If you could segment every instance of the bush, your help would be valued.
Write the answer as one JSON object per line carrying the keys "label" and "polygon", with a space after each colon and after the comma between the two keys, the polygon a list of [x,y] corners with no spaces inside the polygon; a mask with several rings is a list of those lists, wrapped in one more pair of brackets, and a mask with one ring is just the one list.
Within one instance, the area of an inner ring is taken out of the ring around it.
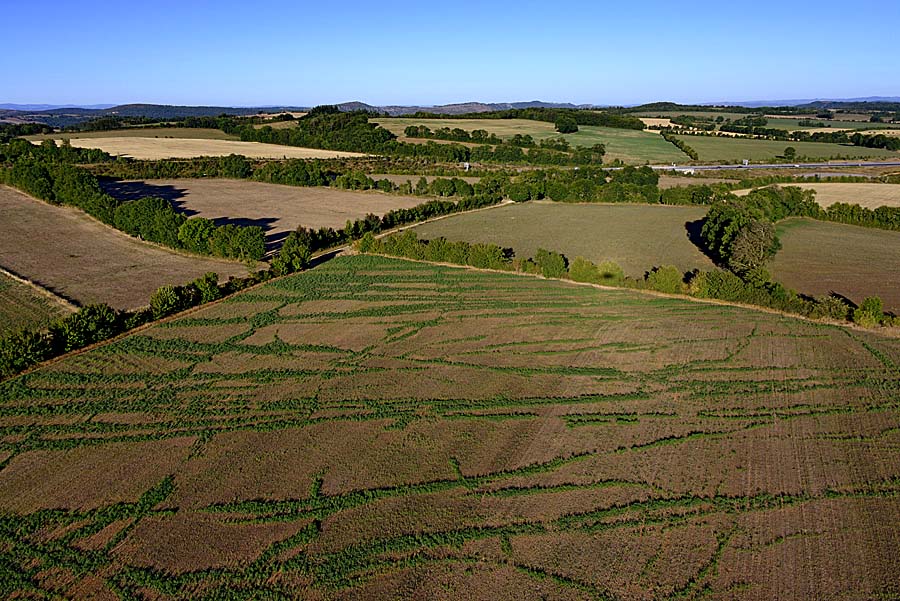
{"label": "bush", "polygon": [[218,285],[218,275],[214,272],[209,272],[193,281],[192,286],[197,289],[200,296],[200,303],[207,303],[222,298],[222,293]]}
{"label": "bush", "polygon": [[[272,262],[272,270],[277,275],[284,275],[298,271],[307,267],[312,255],[308,244],[304,237],[296,231],[289,233],[282,246],[277,256]],[[371,232],[367,234],[371,237]]]}
{"label": "bush", "polygon": [[654,269],[648,273],[645,279],[647,284],[650,289],[661,292],[674,294],[683,293],[684,289],[684,277],[682,272],[673,266],[662,266]]}
{"label": "bush", "polygon": [[122,328],[119,315],[114,309],[104,304],[96,304],[83,307],[77,312],[51,325],[50,330],[54,350],[59,353],[69,352],[109,338],[120,332]]}
{"label": "bush", "polygon": [[547,278],[564,278],[567,274],[567,261],[565,257],[558,253],[539,248],[534,258],[534,262],[540,269],[541,274]]}
{"label": "bush", "polygon": [[0,339],[0,378],[6,378],[27,368],[51,357],[53,352],[49,337],[41,333],[29,331],[23,331]]}
{"label": "bush", "polygon": [[858,308],[853,311],[852,316],[853,322],[865,327],[874,327],[882,323],[884,319],[883,304],[880,298],[874,296],[865,298]]}

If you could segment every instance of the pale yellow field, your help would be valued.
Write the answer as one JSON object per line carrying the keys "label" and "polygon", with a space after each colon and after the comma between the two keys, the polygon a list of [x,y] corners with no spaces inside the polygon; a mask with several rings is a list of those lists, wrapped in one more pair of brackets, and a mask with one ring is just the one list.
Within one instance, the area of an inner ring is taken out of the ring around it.
{"label": "pale yellow field", "polygon": [[[827,207],[835,203],[842,202],[852,204],[858,204],[863,207],[873,209],[882,206],[900,207],[900,184],[892,184],[824,182],[810,183],[784,184],[791,186],[816,190],[816,201],[823,207]],[[734,193],[740,196],[747,194],[751,190],[739,190]]]}
{"label": "pale yellow field", "polygon": [[658,118],[640,117],[641,121],[648,127],[654,126],[661,127],[671,127],[672,125],[671,119],[667,118]]}
{"label": "pale yellow field", "polygon": [[142,160],[153,160],[171,158],[191,158],[203,156],[222,156],[237,154],[252,158],[268,158],[272,159],[291,158],[309,159],[314,158],[334,158],[366,156],[359,153],[344,152],[229,140],[169,138],[110,137],[106,138],[82,138],[70,140],[75,147],[100,149],[112,155],[120,155]]}

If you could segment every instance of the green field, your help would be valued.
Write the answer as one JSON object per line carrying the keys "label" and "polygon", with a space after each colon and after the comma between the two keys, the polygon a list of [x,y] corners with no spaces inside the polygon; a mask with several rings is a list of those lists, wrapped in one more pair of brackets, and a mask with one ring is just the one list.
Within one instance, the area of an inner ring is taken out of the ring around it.
{"label": "green field", "polygon": [[505,140],[516,134],[529,135],[536,140],[560,136],[568,140],[572,146],[590,146],[600,143],[606,144],[607,153],[604,160],[610,162],[618,159],[628,164],[687,162],[688,157],[657,134],[642,131],[592,126],[579,126],[579,131],[573,134],[560,135],[555,129],[552,123],[522,119],[429,119],[399,118],[378,118],[372,120],[399,136],[403,136],[405,128],[411,125],[425,125],[434,130],[444,127],[468,130],[482,129],[495,134]]}
{"label": "green field", "polygon": [[163,128],[132,127],[123,129],[67,133],[57,133],[28,136],[24,138],[33,141],[39,141],[52,138],[56,140],[67,139],[140,137],[138,138],[171,138],[225,140],[239,140],[237,136],[231,135],[217,129],[205,128],[187,128],[169,127]]}
{"label": "green field", "polygon": [[[309,272],[284,278],[0,384],[0,590],[5,598],[312,599],[449,599],[888,599],[900,594],[900,466],[897,461],[900,341],[756,311],[497,273],[484,273],[374,257],[339,258]],[[824,578],[818,566],[841,577]]]}
{"label": "green field", "polygon": [[0,273],[0,337],[16,332],[22,329],[41,329],[57,318],[65,315],[69,312],[62,304],[58,303],[39,293],[29,286]]}
{"label": "green field", "polygon": [[890,231],[805,219],[790,219],[777,224],[782,247],[771,262],[770,270],[774,279],[803,293],[819,295],[834,292],[847,297],[858,304],[867,296],[875,295],[882,298],[886,309],[900,314],[900,232]]}
{"label": "green field", "polygon": [[563,253],[570,261],[579,255],[596,262],[611,260],[620,265],[628,276],[639,277],[654,267],[666,264],[674,265],[683,271],[712,268],[712,262],[688,239],[686,223],[701,220],[706,213],[705,207],[679,207],[659,205],[615,205],[555,203],[547,201],[519,204],[473,213],[458,215],[419,226],[414,229],[422,238],[429,239],[443,236],[450,240],[490,243],[511,248],[522,258],[533,256],[539,247]]}
{"label": "green field", "polygon": [[796,148],[798,160],[804,157],[816,159],[887,158],[900,159],[900,153],[893,151],[827,143],[778,141],[742,138],[702,136],[676,136],[698,152],[700,162],[717,161],[736,162],[745,159],[755,162],[766,162],[782,155],[786,147],[790,146]]}

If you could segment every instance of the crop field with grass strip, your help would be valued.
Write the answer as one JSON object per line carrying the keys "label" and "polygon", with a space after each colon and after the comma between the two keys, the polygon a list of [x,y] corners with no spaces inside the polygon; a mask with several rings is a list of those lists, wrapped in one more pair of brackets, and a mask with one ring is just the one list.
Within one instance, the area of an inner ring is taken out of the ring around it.
{"label": "crop field with grass strip", "polygon": [[900,340],[733,307],[370,256],[352,256],[246,291],[229,299],[0,384],[0,597],[203,598],[454,598],[643,599],[894,598],[900,595],[900,460]]}
{"label": "crop field with grass strip", "polygon": [[0,273],[0,337],[13,333],[26,328],[41,328],[47,326],[52,321],[57,318],[66,316],[70,311],[63,305],[40,293],[28,285]]}

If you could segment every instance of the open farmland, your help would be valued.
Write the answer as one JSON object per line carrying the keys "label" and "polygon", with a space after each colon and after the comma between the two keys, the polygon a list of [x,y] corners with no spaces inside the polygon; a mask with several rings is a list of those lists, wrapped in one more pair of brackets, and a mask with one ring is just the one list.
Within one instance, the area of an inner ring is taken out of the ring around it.
{"label": "open farmland", "polygon": [[900,340],[749,310],[515,276],[361,256],[337,259],[306,273],[285,278],[1,384],[0,555],[8,577],[0,586],[7,596],[194,598],[477,598],[622,599],[681,598],[752,599],[897,598],[900,567],[900,437]]}
{"label": "open farmland", "polygon": [[98,131],[74,132],[62,132],[28,136],[24,137],[32,142],[52,139],[58,141],[65,140],[111,138],[165,138],[215,140],[238,140],[239,138],[218,129],[206,128],[187,128],[173,127],[167,128],[131,127],[130,128]]}
{"label": "open farmland", "polygon": [[152,292],[164,284],[183,284],[210,271],[218,272],[223,279],[231,275],[245,275],[247,270],[241,263],[198,256],[188,256],[140,241],[100,223],[75,208],[51,205],[5,187],[0,188],[0,266],[80,304],[104,302],[116,308],[127,309],[146,305]]}
{"label": "open farmland", "polygon": [[[362,218],[371,213],[381,216],[393,209],[412,207],[422,203],[424,199],[389,194],[373,191],[362,192],[319,187],[299,187],[241,180],[219,179],[176,179],[171,180],[123,181],[103,180],[102,185],[106,192],[123,200],[130,200],[147,196],[156,196],[169,200],[175,208],[189,216],[195,216],[242,225],[256,225],[262,227],[266,234],[268,247],[281,242],[288,233],[301,225],[317,229],[322,227],[343,228],[347,221]],[[233,219],[234,215],[240,215],[241,219]]]}
{"label": "open farmland", "polygon": [[55,319],[69,314],[70,308],[63,303],[56,301],[48,295],[42,294],[30,286],[0,272],[0,337],[25,329],[40,329],[46,326]]}
{"label": "open farmland", "polygon": [[[819,182],[815,183],[792,183],[783,185],[808,189],[816,190],[816,200],[820,206],[827,208],[835,203],[857,204],[866,208],[872,209],[882,206],[900,207],[900,184],[862,183],[827,182]],[[735,194],[740,196],[748,194],[751,190],[736,190]]]}
{"label": "open farmland", "polygon": [[75,138],[70,141],[74,147],[99,149],[115,156],[123,156],[141,160],[155,160],[173,158],[191,158],[203,156],[226,156],[232,154],[242,155],[251,158],[265,158],[272,159],[295,158],[302,159],[351,157],[366,156],[359,153],[315,149],[223,139],[162,138],[133,136],[135,137],[107,137]]}
{"label": "open farmland", "polygon": [[805,157],[818,159],[859,158],[899,158],[900,153],[894,151],[828,143],[780,141],[731,137],[699,136],[675,136],[697,151],[700,161],[721,161],[734,162],[746,159],[756,162],[770,161],[783,154],[786,147],[790,146],[796,149],[798,158]]}
{"label": "open farmland", "polygon": [[[573,146],[583,146],[588,147],[601,143],[606,146],[607,153],[604,158],[607,163],[618,159],[629,164],[686,162],[688,157],[657,134],[644,131],[592,126],[579,126],[579,131],[572,134],[558,134],[553,123],[521,119],[442,119],[380,118],[372,120],[399,136],[403,136],[405,128],[411,125],[425,125],[434,130],[444,127],[459,128],[468,131],[482,129],[503,139],[511,138],[515,134],[530,135],[537,141],[542,139],[563,137]],[[409,141],[426,141],[418,139],[408,139]]]}
{"label": "open farmland", "polygon": [[709,269],[713,267],[711,261],[688,238],[687,223],[697,223],[706,215],[706,208],[657,205],[622,205],[554,203],[547,201],[512,205],[488,211],[458,215],[416,227],[415,231],[424,239],[442,237],[456,241],[492,243],[513,249],[519,257],[533,256],[539,248],[562,252],[570,261],[579,255],[596,263],[606,260],[613,260],[622,267],[626,275],[637,277],[656,266],[671,264],[686,272],[694,268]]}
{"label": "open farmland", "polygon": [[845,296],[858,304],[867,296],[876,295],[884,300],[885,309],[900,313],[900,232],[881,230],[850,225],[795,218],[780,222],[777,227],[782,246],[771,262],[770,270],[774,279],[803,293],[819,295],[834,292]]}

